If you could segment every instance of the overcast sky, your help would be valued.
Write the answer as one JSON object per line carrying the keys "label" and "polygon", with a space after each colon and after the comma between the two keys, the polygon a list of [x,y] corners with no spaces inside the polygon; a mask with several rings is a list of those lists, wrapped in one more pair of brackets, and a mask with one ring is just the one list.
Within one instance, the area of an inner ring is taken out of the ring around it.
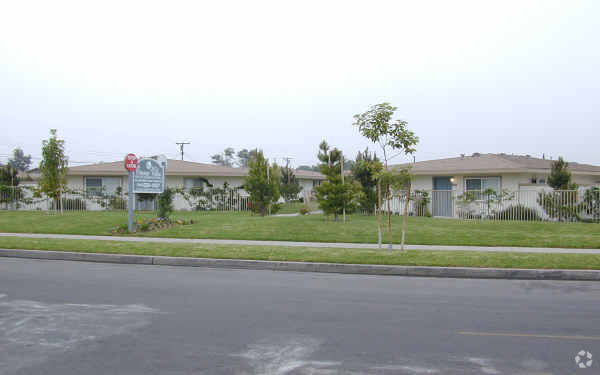
{"label": "overcast sky", "polygon": [[423,160],[481,152],[500,152],[551,156],[600,165],[599,139],[600,111],[600,1],[358,1],[161,1],[18,1],[4,1],[0,13],[0,162],[17,146],[39,158],[41,141],[53,127],[66,142],[71,162],[120,161],[126,153],[178,155],[177,141],[188,141],[185,160],[208,162],[211,155],[230,145],[236,149],[260,147],[272,158],[292,157],[295,165],[316,163],[317,146],[322,139],[352,155],[370,145],[352,125],[353,115],[367,110],[371,105],[387,101],[398,107],[397,113],[421,139],[415,158]]}

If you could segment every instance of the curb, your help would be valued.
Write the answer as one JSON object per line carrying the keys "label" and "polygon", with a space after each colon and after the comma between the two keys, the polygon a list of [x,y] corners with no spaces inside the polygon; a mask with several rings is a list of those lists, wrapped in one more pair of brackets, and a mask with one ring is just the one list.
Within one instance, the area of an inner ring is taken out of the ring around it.
{"label": "curb", "polygon": [[94,262],[126,264],[158,265],[219,268],[308,272],[398,276],[497,279],[544,280],[600,281],[600,271],[592,270],[522,269],[482,268],[453,267],[400,266],[347,264],[250,260],[220,259],[179,257],[112,254],[10,249],[0,249],[0,257]]}

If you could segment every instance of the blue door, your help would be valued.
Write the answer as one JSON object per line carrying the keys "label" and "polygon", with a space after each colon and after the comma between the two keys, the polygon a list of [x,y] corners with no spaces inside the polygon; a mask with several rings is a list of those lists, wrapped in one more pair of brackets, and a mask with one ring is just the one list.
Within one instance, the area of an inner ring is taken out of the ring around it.
{"label": "blue door", "polygon": [[452,186],[451,177],[442,176],[444,177],[433,177],[432,206],[432,212],[433,216],[453,217]]}

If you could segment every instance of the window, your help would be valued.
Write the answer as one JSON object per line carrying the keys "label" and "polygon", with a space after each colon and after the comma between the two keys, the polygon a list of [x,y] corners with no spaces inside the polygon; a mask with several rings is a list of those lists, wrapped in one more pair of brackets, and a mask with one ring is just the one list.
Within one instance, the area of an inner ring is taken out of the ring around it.
{"label": "window", "polygon": [[105,194],[110,195],[114,195],[121,186],[121,177],[85,177],[85,189],[88,194],[93,195],[101,195]]}
{"label": "window", "polygon": [[321,182],[320,180],[313,180],[312,183],[313,188],[319,186],[320,186]]}
{"label": "window", "polygon": [[206,179],[197,177],[198,178],[184,178],[184,187],[186,190],[197,189],[202,189],[206,183]]}
{"label": "window", "polygon": [[479,192],[483,193],[489,189],[491,189],[496,192],[500,192],[501,178],[499,177],[469,177],[465,179],[465,190],[468,192]]}

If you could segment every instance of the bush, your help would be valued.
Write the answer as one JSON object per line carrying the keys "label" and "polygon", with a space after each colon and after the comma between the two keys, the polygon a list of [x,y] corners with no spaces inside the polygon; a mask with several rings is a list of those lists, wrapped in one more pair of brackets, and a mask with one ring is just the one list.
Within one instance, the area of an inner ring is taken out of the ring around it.
{"label": "bush", "polygon": [[169,188],[165,188],[165,190],[159,195],[158,200],[158,214],[159,218],[165,218],[169,217],[173,210],[173,197],[174,193],[173,189]]}
{"label": "bush", "polygon": [[271,211],[270,209],[271,214],[275,214],[281,210],[282,206],[280,203],[275,203],[271,205]]}
{"label": "bush", "polygon": [[127,209],[127,200],[119,196],[113,196],[109,199],[109,203],[108,205],[110,209],[116,210],[120,210]]}
{"label": "bush", "polygon": [[498,220],[508,220],[531,221],[539,221],[543,220],[535,209],[527,207],[523,205],[513,205],[515,206],[508,207],[503,210],[498,212],[493,215],[493,219]]}
{"label": "bush", "polygon": [[304,205],[300,208],[299,212],[301,215],[305,215],[309,213],[310,212],[309,208],[305,205]]}

